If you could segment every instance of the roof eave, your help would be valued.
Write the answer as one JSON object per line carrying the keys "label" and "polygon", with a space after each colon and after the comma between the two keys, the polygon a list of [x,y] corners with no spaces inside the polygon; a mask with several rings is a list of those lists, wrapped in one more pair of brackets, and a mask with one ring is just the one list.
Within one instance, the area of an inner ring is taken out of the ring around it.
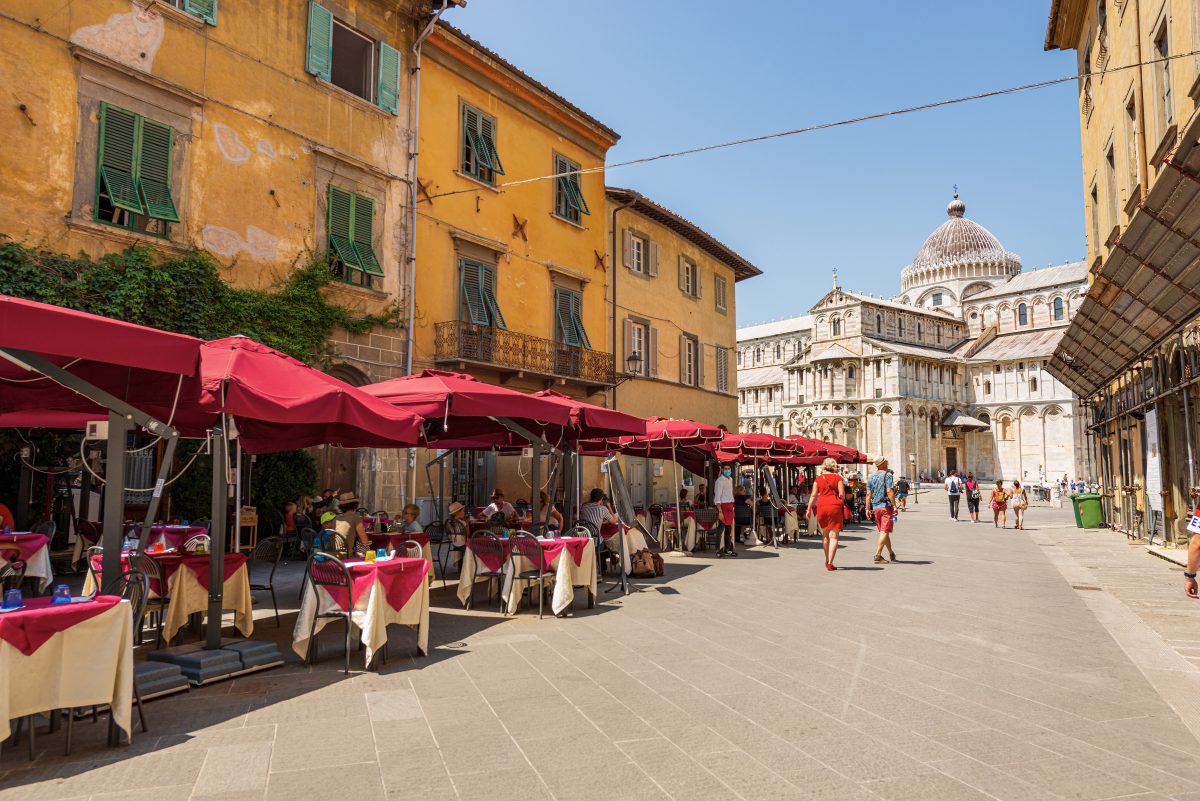
{"label": "roof eave", "polygon": [[1063,49],[1075,49],[1078,43],[1079,31],[1083,21],[1084,9],[1070,0],[1052,0],[1048,17],[1044,45],[1044,51]]}

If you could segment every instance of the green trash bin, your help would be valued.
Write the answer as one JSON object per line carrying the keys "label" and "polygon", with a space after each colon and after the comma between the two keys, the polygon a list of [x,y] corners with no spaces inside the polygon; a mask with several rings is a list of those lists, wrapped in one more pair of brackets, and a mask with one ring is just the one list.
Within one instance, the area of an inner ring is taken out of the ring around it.
{"label": "green trash bin", "polygon": [[1102,495],[1091,493],[1082,493],[1071,496],[1077,528],[1099,528],[1104,526],[1104,515],[1101,500]]}

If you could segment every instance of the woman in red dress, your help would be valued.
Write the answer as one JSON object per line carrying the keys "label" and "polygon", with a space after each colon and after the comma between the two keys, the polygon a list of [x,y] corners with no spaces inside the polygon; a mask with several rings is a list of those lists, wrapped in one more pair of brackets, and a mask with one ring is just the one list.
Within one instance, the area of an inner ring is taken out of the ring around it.
{"label": "woman in red dress", "polygon": [[815,479],[807,512],[809,516],[815,516],[822,535],[826,569],[832,571],[837,569],[833,564],[838,546],[838,539],[844,523],[844,515],[845,487],[836,462],[833,458],[826,458],[822,464],[822,473]]}

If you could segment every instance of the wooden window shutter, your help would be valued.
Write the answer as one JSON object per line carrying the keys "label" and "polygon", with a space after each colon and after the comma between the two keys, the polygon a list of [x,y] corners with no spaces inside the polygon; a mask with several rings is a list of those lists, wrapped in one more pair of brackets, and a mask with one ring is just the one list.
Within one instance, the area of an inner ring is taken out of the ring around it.
{"label": "wooden window shutter", "polygon": [[623,362],[626,362],[633,352],[633,341],[634,325],[631,319],[627,318],[624,321],[624,358]]}
{"label": "wooden window shutter", "polygon": [[326,81],[331,80],[333,28],[333,13],[313,0],[309,2],[309,21],[307,41],[306,71]]}
{"label": "wooden window shutter", "polygon": [[703,344],[698,342],[696,345],[696,378],[695,385],[702,388],[705,384],[705,355],[704,357],[705,348]]}
{"label": "wooden window shutter", "polygon": [[569,292],[561,289],[555,289],[555,315],[558,332],[557,340],[561,343],[574,346],[580,346],[578,333],[574,325],[572,314],[572,306]]}
{"label": "wooden window shutter", "polygon": [[648,330],[648,340],[647,349],[648,353],[645,355],[650,377],[658,377],[658,331],[656,327],[651,326]]}
{"label": "wooden window shutter", "polygon": [[679,380],[681,384],[688,384],[688,367],[689,363],[688,352],[689,341],[686,335],[681,334],[679,338]]}
{"label": "wooden window shutter", "polygon": [[327,217],[327,225],[330,246],[340,261],[347,266],[358,268],[359,264],[352,243],[352,213],[353,197],[351,193],[330,184],[328,188]]}
{"label": "wooden window shutter", "polygon": [[631,230],[627,228],[622,232],[622,262],[624,267],[632,269],[632,240],[633,236]]}
{"label": "wooden window shutter", "polygon": [[382,268],[373,247],[374,202],[371,198],[355,194],[353,198],[352,213],[352,243],[360,268],[369,275],[380,277],[384,276]]}
{"label": "wooden window shutter", "polygon": [[170,193],[174,128],[149,120],[141,119],[142,132],[138,158],[138,181],[147,215],[153,218],[175,222],[181,221]]}
{"label": "wooden window shutter", "polygon": [[107,193],[113,206],[139,214],[144,213],[136,178],[136,168],[138,115],[103,103],[100,108],[99,145],[98,161],[101,186]]}
{"label": "wooden window shutter", "polygon": [[461,286],[462,302],[465,308],[467,317],[470,322],[479,325],[487,325],[489,321],[488,312],[483,287],[483,283],[485,279],[483,266],[474,262],[463,260],[461,264]]}
{"label": "wooden window shutter", "polygon": [[184,10],[204,20],[210,25],[216,26],[218,0],[185,0],[184,5]]}
{"label": "wooden window shutter", "polygon": [[481,285],[484,300],[493,326],[502,329],[507,329],[505,320],[499,307],[495,292],[495,271],[493,267],[485,265],[481,268],[483,279]]}
{"label": "wooden window shutter", "polygon": [[377,90],[378,103],[379,107],[393,114],[398,114],[401,76],[401,52],[381,41],[379,45],[379,74]]}
{"label": "wooden window shutter", "polygon": [[694,294],[697,299],[702,298],[702,290],[703,282],[699,264],[693,262],[690,266],[692,273],[692,285],[694,290]]}
{"label": "wooden window shutter", "polygon": [[684,256],[680,255],[678,258],[678,285],[680,290],[686,293],[688,292],[687,281],[687,262]]}
{"label": "wooden window shutter", "polygon": [[648,275],[653,277],[658,275],[658,244],[653,240],[649,240]]}
{"label": "wooden window shutter", "polygon": [[480,115],[479,129],[481,146],[487,151],[488,161],[493,171],[498,174],[504,174],[504,169],[497,151],[495,132],[495,123],[491,118]]}
{"label": "wooden window shutter", "polygon": [[582,297],[579,293],[570,292],[569,295],[572,320],[579,343],[584,348],[590,350],[591,346],[582,318]]}

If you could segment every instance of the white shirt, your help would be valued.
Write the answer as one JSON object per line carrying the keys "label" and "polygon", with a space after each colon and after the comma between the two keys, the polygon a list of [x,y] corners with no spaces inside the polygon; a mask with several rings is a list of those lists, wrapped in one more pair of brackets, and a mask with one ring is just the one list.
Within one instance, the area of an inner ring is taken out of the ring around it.
{"label": "white shirt", "polygon": [[506,501],[503,501],[498,504],[494,502],[485,509],[482,515],[482,520],[489,520],[495,513],[500,512],[504,514],[507,520],[513,520],[516,516],[514,507]]}
{"label": "white shirt", "polygon": [[945,487],[949,495],[956,495],[961,494],[961,482],[957,476],[948,476],[945,481]]}
{"label": "white shirt", "polygon": [[712,503],[717,504],[727,503],[731,505],[734,501],[733,490],[733,483],[731,477],[727,477],[723,473],[716,478],[714,483]]}

